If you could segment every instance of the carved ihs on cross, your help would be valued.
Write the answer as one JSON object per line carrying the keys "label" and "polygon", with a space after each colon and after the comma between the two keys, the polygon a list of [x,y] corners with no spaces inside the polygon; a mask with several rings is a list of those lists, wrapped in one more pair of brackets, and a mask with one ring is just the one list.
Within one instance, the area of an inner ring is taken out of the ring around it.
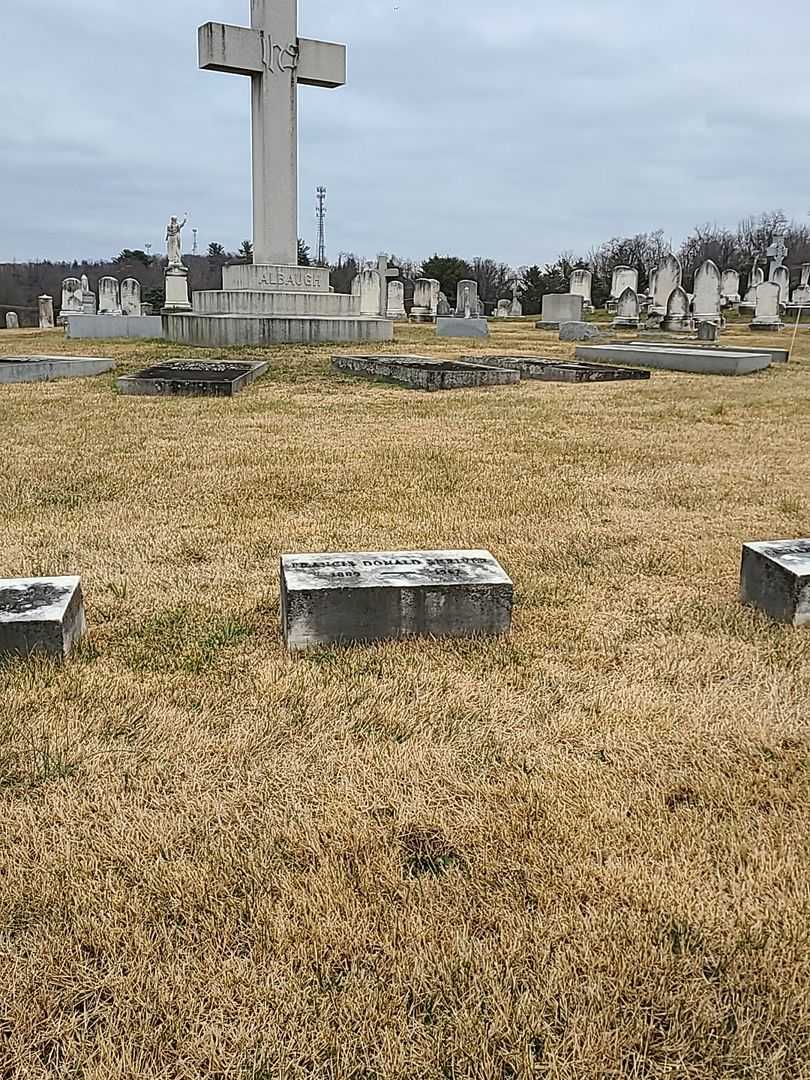
{"label": "carved ihs on cross", "polygon": [[251,0],[251,28],[209,22],[199,29],[199,62],[202,69],[250,76],[252,83],[253,226],[254,262],[260,264],[298,265],[298,176],[297,85],[302,84],[334,89],[346,83],[346,47],[297,37],[297,0]]}

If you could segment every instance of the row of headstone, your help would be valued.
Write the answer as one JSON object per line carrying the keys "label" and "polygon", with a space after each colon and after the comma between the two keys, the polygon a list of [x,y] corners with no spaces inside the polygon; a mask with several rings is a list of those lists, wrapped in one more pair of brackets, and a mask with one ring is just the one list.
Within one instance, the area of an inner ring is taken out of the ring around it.
{"label": "row of headstone", "polygon": [[90,288],[85,274],[81,279],[73,277],[65,279],[62,283],[62,298],[60,318],[65,319],[68,315],[89,314],[130,315],[142,315],[141,286],[137,279],[129,278],[120,283],[117,279],[111,276],[102,277],[98,283],[98,300]]}
{"label": "row of headstone", "polygon": [[[288,650],[295,652],[326,645],[418,638],[468,638],[508,635],[512,626],[513,583],[499,562],[486,549],[470,550],[391,551],[282,555],[280,572],[282,630]],[[88,631],[81,581],[78,576],[0,579],[0,656],[48,656],[56,660],[66,659]],[[369,605],[370,590],[384,599]]]}
{"label": "row of headstone", "polygon": [[[479,318],[484,315],[483,305],[478,296],[478,283],[472,280],[464,280],[458,283],[455,310],[451,307],[441,288],[440,282],[436,279],[422,278],[414,281],[414,294],[410,317],[413,322],[433,322],[439,317]],[[380,315],[392,319],[404,319],[408,317],[404,300],[404,285],[402,281],[385,279],[381,269],[366,269],[357,274],[351,284],[351,294],[359,300],[360,313],[364,315]],[[500,315],[504,304],[508,305],[507,315],[513,317],[522,314],[522,308],[515,293],[512,300],[500,301],[498,314]]]}
{"label": "row of headstone", "polygon": [[[514,585],[508,573],[487,549],[459,550],[350,552],[283,555],[279,564],[283,639],[291,653],[326,646],[418,638],[464,638],[508,635],[512,628]],[[25,657],[44,655],[60,661],[66,659],[88,631],[81,580],[78,576],[0,579],[0,654]],[[752,542],[743,545],[740,579],[740,601],[778,622],[798,628],[810,626],[810,539]],[[367,600],[371,590],[385,599],[371,606]]]}

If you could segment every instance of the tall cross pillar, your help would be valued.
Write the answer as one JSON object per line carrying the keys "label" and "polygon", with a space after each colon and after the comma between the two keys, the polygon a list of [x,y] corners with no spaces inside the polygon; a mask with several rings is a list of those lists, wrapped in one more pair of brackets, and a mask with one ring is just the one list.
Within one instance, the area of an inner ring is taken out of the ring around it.
{"label": "tall cross pillar", "polygon": [[301,84],[333,88],[346,84],[346,47],[297,37],[297,0],[251,0],[251,28],[209,22],[199,29],[199,62],[202,69],[246,75],[252,80],[253,230],[254,264],[297,265],[298,178],[297,86]]}

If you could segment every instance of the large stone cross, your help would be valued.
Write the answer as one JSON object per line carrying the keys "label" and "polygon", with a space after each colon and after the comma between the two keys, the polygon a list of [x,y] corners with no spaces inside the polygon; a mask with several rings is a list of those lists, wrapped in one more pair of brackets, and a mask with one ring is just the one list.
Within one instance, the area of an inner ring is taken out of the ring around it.
{"label": "large stone cross", "polygon": [[199,29],[199,64],[204,69],[251,76],[252,86],[253,224],[254,262],[258,264],[298,265],[298,179],[297,84],[336,88],[346,83],[346,47],[297,37],[297,0],[251,0],[251,28],[209,22]]}

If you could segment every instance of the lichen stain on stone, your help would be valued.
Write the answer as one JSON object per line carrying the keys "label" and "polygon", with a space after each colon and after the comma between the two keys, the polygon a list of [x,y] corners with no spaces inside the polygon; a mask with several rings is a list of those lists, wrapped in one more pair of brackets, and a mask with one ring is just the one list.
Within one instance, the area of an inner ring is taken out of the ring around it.
{"label": "lichen stain on stone", "polygon": [[22,589],[0,589],[0,614],[20,615],[57,604],[70,590],[66,588],[52,585],[35,584]]}

